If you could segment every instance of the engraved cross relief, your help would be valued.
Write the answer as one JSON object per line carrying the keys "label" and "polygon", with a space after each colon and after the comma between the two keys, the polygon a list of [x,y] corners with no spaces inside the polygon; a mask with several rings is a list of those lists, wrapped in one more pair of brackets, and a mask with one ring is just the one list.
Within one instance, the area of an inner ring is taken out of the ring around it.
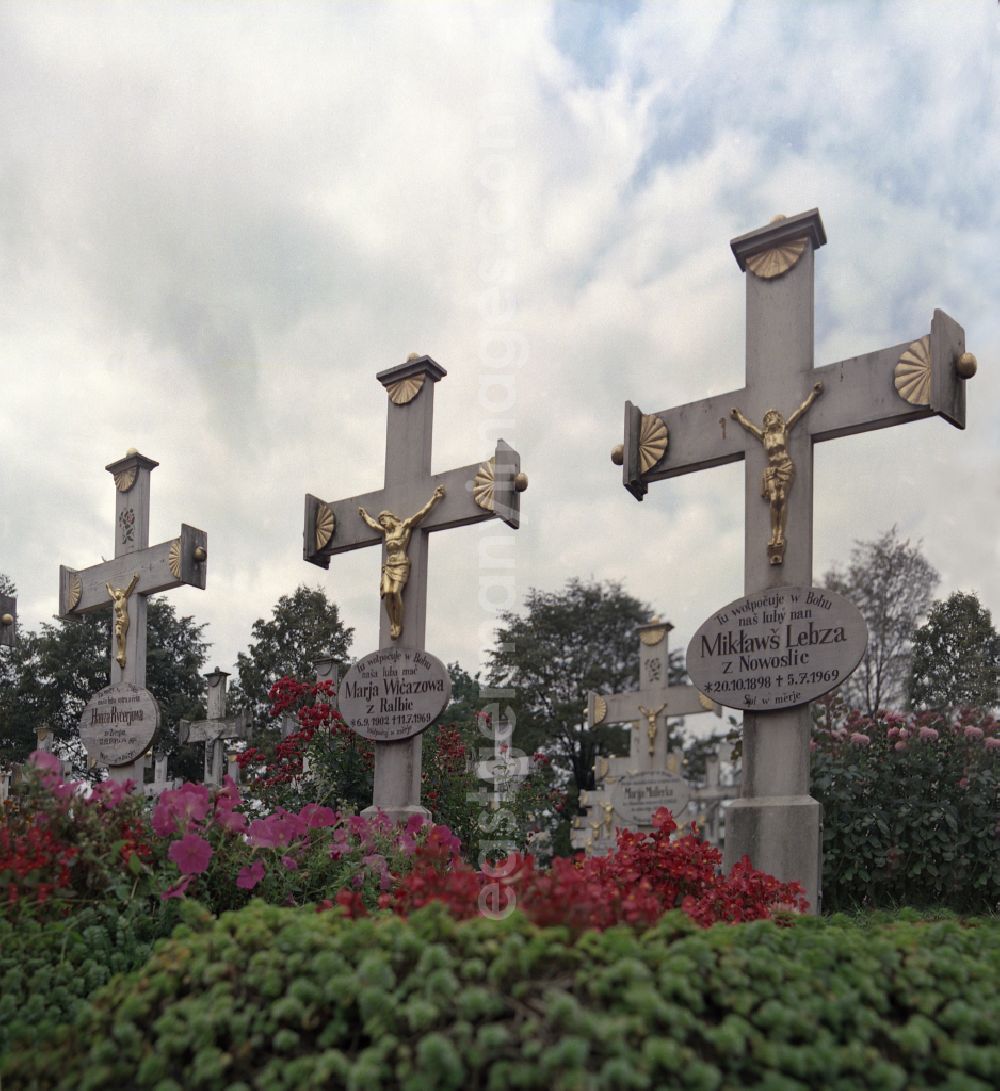
{"label": "engraved cross relief", "polygon": [[[516,451],[499,439],[491,459],[436,474],[430,473],[434,385],[448,373],[433,358],[412,354],[405,363],[376,374],[388,394],[384,487],[378,491],[338,501],[325,501],[308,494],[305,499],[303,559],[325,568],[336,554],[374,545],[382,545],[380,597],[384,606],[380,620],[379,647],[405,646],[421,650],[425,647],[428,536],[433,532],[500,517],[513,530],[519,526],[520,493],[528,486]],[[420,736],[398,742],[376,745],[375,804],[395,818],[424,811],[420,806]]]}
{"label": "engraved cross relief", "polygon": [[675,755],[670,755],[668,731],[658,732],[659,717],[662,713],[676,717],[709,711],[722,714],[718,706],[690,685],[669,686],[668,632],[674,627],[668,622],[655,621],[638,628],[640,656],[640,689],[617,694],[589,693],[587,707],[588,725],[632,723],[629,763],[632,772],[669,769],[672,763],[679,765]]}
{"label": "engraved cross relief", "polygon": [[115,558],[81,570],[60,566],[59,617],[67,620],[98,610],[113,609],[114,631],[110,683],[128,682],[145,687],[147,597],[185,584],[205,589],[207,565],[207,534],[182,523],[180,537],[149,547],[149,523],[150,472],[159,464],[133,450],[120,460],[107,466],[116,483]]}
{"label": "engraved cross relief", "polygon": [[[895,345],[816,368],[813,361],[814,252],[827,241],[816,209],[789,218],[781,217],[730,242],[737,264],[746,274],[746,382],[740,389],[647,415],[626,401],[624,442],[612,452],[612,460],[623,467],[623,485],[641,501],[650,483],[745,459],[745,594],[754,594],[782,585],[812,585],[813,444],[938,415],[960,429],[965,427],[965,381],[976,372],[976,359],[966,351],[963,328],[943,311],[935,310],[928,331]],[[744,715],[744,797],[731,808],[726,846],[727,868],[746,851],[755,866],[784,878],[802,880],[814,906],[818,895],[819,805],[808,796],[808,708]],[[787,845],[794,839],[801,847],[795,864]],[[786,421],[779,417],[783,406],[798,406]],[[808,820],[810,836],[800,835]]]}

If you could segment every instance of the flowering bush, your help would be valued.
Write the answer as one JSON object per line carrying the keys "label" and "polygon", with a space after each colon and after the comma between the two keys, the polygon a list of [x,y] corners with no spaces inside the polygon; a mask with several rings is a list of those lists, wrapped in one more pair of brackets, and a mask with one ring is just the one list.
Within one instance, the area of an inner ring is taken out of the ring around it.
{"label": "flowering bush", "polygon": [[942,905],[961,911],[996,911],[1000,903],[1000,815],[997,807],[1000,784],[1000,726],[989,712],[974,709],[910,714],[883,712],[871,719],[829,701],[821,703],[813,738],[812,792],[824,806],[824,908],[835,908],[859,905]]}

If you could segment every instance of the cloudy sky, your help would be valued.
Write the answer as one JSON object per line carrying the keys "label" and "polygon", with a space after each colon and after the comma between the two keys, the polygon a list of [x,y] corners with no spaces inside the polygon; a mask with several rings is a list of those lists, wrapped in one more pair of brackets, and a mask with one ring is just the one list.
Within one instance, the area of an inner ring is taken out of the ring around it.
{"label": "cloudy sky", "polygon": [[[186,522],[209,533],[208,589],[171,592],[176,609],[208,623],[211,662],[229,670],[256,620],[301,582],[325,588],[355,630],[356,655],[377,646],[378,553],[369,549],[334,558],[328,573],[301,560],[303,494],[337,499],[381,487],[386,398],[374,375],[414,352],[431,354],[449,373],[435,389],[434,471],[488,458],[499,435],[519,449],[530,483],[508,569],[488,568],[494,538],[513,534],[497,522],[434,535],[431,550],[427,650],[475,670],[501,606],[518,606],[529,588],[560,589],[569,577],[617,580],[675,624],[674,645],[684,645],[707,615],[742,592],[742,464],[655,484],[641,505],[626,492],[607,452],[620,440],[624,399],[657,411],[743,384],[744,285],[728,241],[779,214],[819,207],[829,241],[816,255],[816,364],[921,337],[938,306],[960,321],[981,369],[969,387],[966,432],[934,419],[817,447],[815,576],[894,524],[941,572],[940,594],[972,589],[1000,620],[1000,138],[1000,6],[993,1],[879,3],[440,3],[4,3],[0,13],[0,568],[17,582],[21,623],[32,628],[56,613],[59,563],[83,568],[113,554],[114,484],[103,468],[133,446],[161,463],[152,476],[151,541],[167,540]],[[505,352],[520,360],[505,396],[488,382]]]}

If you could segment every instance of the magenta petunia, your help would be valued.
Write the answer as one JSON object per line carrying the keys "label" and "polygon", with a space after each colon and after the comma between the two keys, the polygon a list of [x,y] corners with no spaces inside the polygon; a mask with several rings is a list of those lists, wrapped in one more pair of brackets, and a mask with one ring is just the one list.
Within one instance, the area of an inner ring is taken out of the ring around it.
{"label": "magenta petunia", "polygon": [[319,828],[333,826],[337,821],[337,815],[331,808],[313,803],[309,803],[304,806],[299,813],[300,820],[309,828]]}
{"label": "magenta petunia", "polygon": [[297,870],[299,865],[297,860],[292,855],[286,855],[282,857],[282,865],[288,870]]}
{"label": "magenta petunia", "polygon": [[418,814],[415,814],[410,816],[406,823],[405,830],[406,834],[413,836],[422,828],[425,823],[424,817]]}
{"label": "magenta petunia", "polygon": [[238,873],[236,881],[237,888],[251,890],[261,881],[265,874],[265,866],[262,860],[257,859],[249,865],[242,868]]}
{"label": "magenta petunia", "polygon": [[184,875],[196,875],[206,871],[213,854],[212,846],[205,839],[195,834],[188,834],[178,840],[172,842],[168,850],[168,856],[178,867]]}
{"label": "magenta petunia", "polygon": [[248,820],[243,813],[233,810],[226,810],[228,811],[216,812],[216,822],[224,828],[233,833],[242,833],[246,831],[248,827]]}
{"label": "magenta petunia", "polygon": [[193,880],[194,876],[189,874],[183,876],[179,882],[161,894],[161,899],[164,900],[174,898],[180,898],[184,897],[188,888]]}
{"label": "magenta petunia", "polygon": [[29,754],[29,762],[38,769],[43,772],[50,773],[61,774],[61,763],[59,758],[55,755],[45,751],[35,750]]}

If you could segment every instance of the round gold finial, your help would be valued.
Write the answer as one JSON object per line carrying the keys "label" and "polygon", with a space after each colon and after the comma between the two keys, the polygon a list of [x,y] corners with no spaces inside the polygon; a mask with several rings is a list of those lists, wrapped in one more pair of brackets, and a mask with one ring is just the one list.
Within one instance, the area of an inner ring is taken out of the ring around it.
{"label": "round gold finial", "polygon": [[612,463],[619,466],[623,465],[624,455],[624,449],[623,444],[619,444],[612,448],[610,456]]}
{"label": "round gold finial", "polygon": [[6,627],[13,625],[14,621],[13,615],[9,613],[4,613],[0,618],[0,624]]}
{"label": "round gold finial", "polygon": [[956,370],[960,379],[965,380],[969,380],[976,374],[977,368],[977,361],[974,354],[966,352],[959,357],[956,363]]}
{"label": "round gold finial", "polygon": [[520,471],[513,479],[513,485],[515,492],[521,493],[527,490],[528,486],[528,478],[526,474]]}
{"label": "round gold finial", "polygon": [[131,457],[137,455],[138,453],[137,449],[133,447],[129,447],[126,452],[126,457]]}
{"label": "round gold finial", "polygon": [[412,352],[408,354],[406,362],[412,362],[420,358],[418,353]]}
{"label": "round gold finial", "polygon": [[771,217],[769,221],[771,223],[776,223],[784,221],[787,217],[783,214],[779,213]]}
{"label": "round gold finial", "polygon": [[196,546],[193,552],[194,559],[198,563],[203,563],[207,558],[207,552],[205,548],[201,546]]}

